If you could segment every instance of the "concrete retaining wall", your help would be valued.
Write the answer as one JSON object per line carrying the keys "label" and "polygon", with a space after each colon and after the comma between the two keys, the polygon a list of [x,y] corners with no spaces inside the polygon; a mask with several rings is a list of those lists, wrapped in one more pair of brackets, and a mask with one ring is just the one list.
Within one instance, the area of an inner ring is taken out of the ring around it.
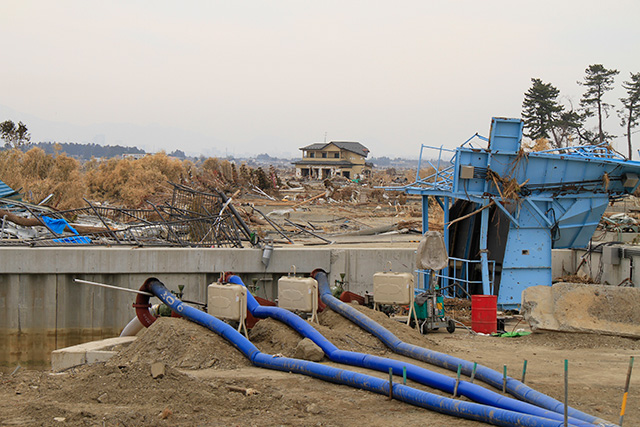
{"label": "concrete retaining wall", "polygon": [[[74,278],[104,283],[128,289],[138,289],[149,276],[156,277],[173,290],[184,284],[184,299],[205,302],[207,285],[218,280],[222,272],[231,271],[239,275],[255,295],[274,300],[277,294],[277,280],[291,271],[294,265],[297,273],[306,275],[318,267],[328,271],[331,285],[344,274],[349,290],[361,294],[372,289],[372,274],[390,268],[394,271],[411,272],[415,270],[415,248],[344,248],[334,246],[318,248],[275,248],[267,267],[262,262],[262,251],[257,249],[105,248],[101,247],[79,248],[26,248],[0,247],[0,366],[49,364],[50,351],[88,341],[116,336],[135,315],[133,308],[134,294],[75,283]],[[633,251],[621,252],[620,264],[601,262],[602,255],[596,252],[590,254],[582,261],[586,251],[554,250],[552,272],[554,278],[573,274],[579,265],[581,272],[616,286],[628,277],[636,284],[640,283],[640,271],[632,266],[640,266],[640,256],[633,255]]]}
{"label": "concrete retaining wall", "polygon": [[262,263],[262,251],[256,249],[111,248],[96,247],[84,248],[26,248],[2,247],[0,253],[0,366],[12,366],[16,364],[40,366],[48,363],[51,351],[83,342],[117,336],[123,328],[135,315],[132,304],[136,296],[132,293],[75,283],[74,278],[104,283],[124,288],[137,290],[149,276],[156,277],[172,290],[177,290],[179,285],[185,285],[184,298],[193,301],[206,302],[206,287],[219,279],[220,273],[230,271],[239,275],[255,294],[273,300],[277,294],[276,281],[295,267],[296,273],[307,275],[316,268],[321,268],[328,272],[331,285],[344,274],[351,291],[362,293],[371,287],[373,274],[390,266],[396,271],[413,271],[415,267],[415,249],[405,249],[275,248],[267,267]]}
{"label": "concrete retaining wall", "polygon": [[611,249],[617,251],[619,255],[619,260],[615,263],[610,263],[611,259],[600,252],[606,248],[602,247],[597,251],[589,252],[585,250],[575,250],[575,261],[580,273],[592,278],[600,283],[616,286],[621,285],[630,286],[629,279],[636,287],[640,286],[640,251],[637,246],[619,245],[609,245]]}

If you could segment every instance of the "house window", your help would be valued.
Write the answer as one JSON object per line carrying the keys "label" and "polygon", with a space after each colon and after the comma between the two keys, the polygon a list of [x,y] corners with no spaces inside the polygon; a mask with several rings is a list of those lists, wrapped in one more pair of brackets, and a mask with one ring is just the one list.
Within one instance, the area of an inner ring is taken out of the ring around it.
{"label": "house window", "polygon": [[325,152],[322,153],[322,158],[327,158],[327,153]]}
{"label": "house window", "polygon": [[339,152],[335,152],[333,157],[336,158],[340,158],[340,154]]}
{"label": "house window", "polygon": [[315,153],[313,152],[308,152],[308,156],[309,158],[313,158],[315,157]]}

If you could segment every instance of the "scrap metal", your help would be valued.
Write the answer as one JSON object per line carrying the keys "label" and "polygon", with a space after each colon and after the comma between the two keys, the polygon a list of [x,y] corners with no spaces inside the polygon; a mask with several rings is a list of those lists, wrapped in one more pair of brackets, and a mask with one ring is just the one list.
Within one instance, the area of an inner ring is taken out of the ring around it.
{"label": "scrap metal", "polygon": [[[2,222],[0,233],[0,245],[59,246],[84,244],[99,245],[169,246],[192,247],[244,247],[245,243],[251,246],[259,245],[257,235],[249,228],[226,195],[221,192],[215,194],[198,191],[182,185],[171,183],[173,187],[171,202],[157,205],[148,202],[150,209],[131,209],[99,205],[85,199],[86,207],[62,211],[9,199],[0,199],[0,218]],[[57,232],[47,225],[47,219],[66,221],[69,226]]]}

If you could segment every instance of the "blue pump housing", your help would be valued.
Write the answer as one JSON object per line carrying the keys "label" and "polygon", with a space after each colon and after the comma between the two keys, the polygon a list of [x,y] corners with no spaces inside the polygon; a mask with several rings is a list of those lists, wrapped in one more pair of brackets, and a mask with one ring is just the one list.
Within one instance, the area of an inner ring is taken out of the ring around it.
{"label": "blue pump housing", "polygon": [[[387,188],[422,196],[423,230],[428,230],[428,196],[434,196],[445,212],[445,238],[450,256],[466,259],[480,263],[482,271],[482,288],[470,292],[498,295],[498,305],[503,309],[519,308],[522,290],[532,285],[551,285],[551,251],[555,248],[582,248],[588,244],[608,204],[612,200],[634,192],[640,181],[640,162],[630,161],[611,151],[607,145],[579,146],[536,152],[527,152],[521,148],[523,123],[520,119],[492,118],[489,140],[476,135],[455,150],[422,146],[416,181],[403,187]],[[440,151],[437,160],[425,161],[435,171],[422,179],[420,173],[423,168],[423,156],[428,149]],[[439,274],[445,281],[455,273],[446,269]],[[477,146],[476,138],[488,143],[486,148]],[[490,271],[490,260],[495,262],[496,270]],[[495,274],[496,279],[493,284],[490,279]]]}

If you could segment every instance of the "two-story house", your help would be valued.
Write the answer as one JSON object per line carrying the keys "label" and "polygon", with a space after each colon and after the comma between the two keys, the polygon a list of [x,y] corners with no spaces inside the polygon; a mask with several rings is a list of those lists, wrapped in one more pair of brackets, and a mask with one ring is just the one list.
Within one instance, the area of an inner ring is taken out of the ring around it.
{"label": "two-story house", "polygon": [[365,158],[368,156],[369,150],[358,142],[336,141],[332,141],[325,143],[315,143],[299,149],[303,151],[302,160],[293,163],[296,168],[296,177],[300,178],[323,179],[340,176],[350,179],[366,178],[370,176],[371,172],[372,164],[365,162]]}

